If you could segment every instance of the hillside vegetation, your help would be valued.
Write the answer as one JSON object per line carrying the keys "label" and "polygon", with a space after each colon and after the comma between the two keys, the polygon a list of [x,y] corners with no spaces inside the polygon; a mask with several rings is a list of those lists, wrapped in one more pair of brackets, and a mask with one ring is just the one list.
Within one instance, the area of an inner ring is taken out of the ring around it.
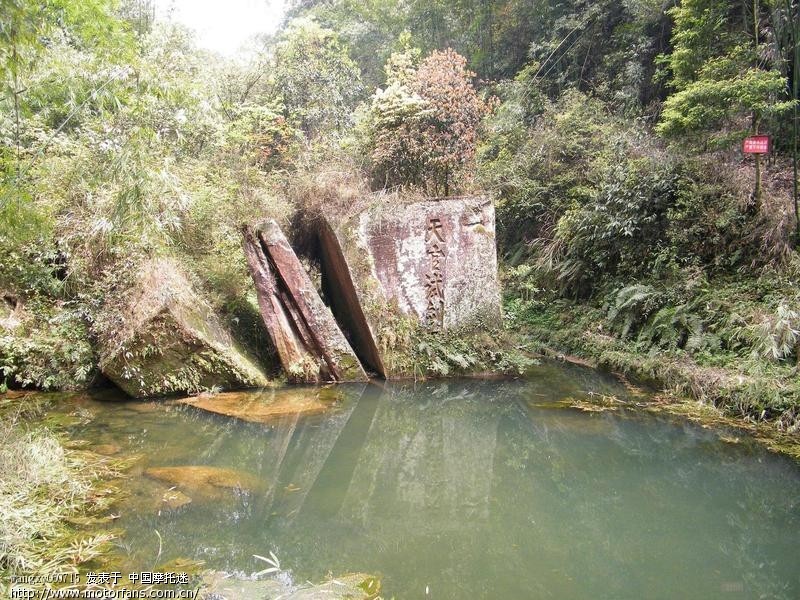
{"label": "hillside vegetation", "polygon": [[[244,60],[228,60],[199,49],[186,29],[155,19],[148,0],[7,0],[0,15],[0,63],[3,71],[0,119],[0,385],[74,390],[98,382],[97,340],[113,335],[102,309],[126,293],[142,262],[161,255],[177,260],[234,331],[257,345],[264,337],[240,244],[240,224],[270,216],[284,225],[314,267],[314,217],[370,193],[412,197],[488,190],[496,201],[507,323],[523,347],[584,355],[616,369],[657,380],[749,420],[772,422],[791,432],[800,424],[800,386],[797,375],[800,341],[800,306],[796,187],[792,161],[797,151],[800,11],[796,0],[576,1],[297,0],[277,34],[254,40]],[[742,156],[741,140],[754,133],[772,135],[772,153],[764,157]]]}

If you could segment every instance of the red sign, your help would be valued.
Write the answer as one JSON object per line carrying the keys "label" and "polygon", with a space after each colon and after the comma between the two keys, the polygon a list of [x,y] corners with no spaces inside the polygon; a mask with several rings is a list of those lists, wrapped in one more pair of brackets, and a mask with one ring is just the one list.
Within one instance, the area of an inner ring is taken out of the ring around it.
{"label": "red sign", "polygon": [[770,145],[770,137],[765,135],[758,136],[752,136],[744,139],[742,148],[744,154],[765,154],[769,153]]}

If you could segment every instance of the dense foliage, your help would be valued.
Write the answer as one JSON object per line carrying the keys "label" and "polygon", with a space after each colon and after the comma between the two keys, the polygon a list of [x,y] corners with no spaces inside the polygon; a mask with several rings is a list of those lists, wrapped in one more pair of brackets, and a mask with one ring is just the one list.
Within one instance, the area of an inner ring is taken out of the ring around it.
{"label": "dense foliage", "polygon": [[323,28],[313,20],[298,19],[290,22],[276,43],[272,62],[274,82],[273,90],[283,101],[288,116],[295,118],[303,131],[310,135],[328,132],[338,129],[350,123],[350,115],[361,92],[360,73],[334,31]]}
{"label": "dense foliage", "polygon": [[472,176],[478,129],[482,119],[489,111],[490,105],[479,98],[470,80],[475,75],[466,69],[466,59],[450,49],[441,52],[435,51],[416,68],[413,63],[418,52],[410,51],[392,55],[387,66],[388,87],[384,90],[379,89],[373,97],[367,128],[368,150],[373,163],[372,178],[380,187],[417,186],[424,188],[429,194],[448,196],[451,192],[468,188]]}
{"label": "dense foliage", "polygon": [[[164,253],[177,259],[234,329],[253,341],[262,336],[240,247],[239,226],[268,215],[290,224],[300,247],[314,258],[308,233],[315,210],[349,206],[362,194],[399,187],[404,194],[441,195],[485,189],[495,196],[510,323],[536,342],[595,356],[637,372],[653,355],[682,373],[681,386],[698,396],[708,372],[742,374],[725,392],[705,396],[749,419],[775,418],[793,428],[800,393],[793,381],[800,331],[792,160],[796,147],[800,15],[797,0],[686,0],[668,7],[659,0],[586,0],[304,1],[293,2],[281,31],[254,44],[245,60],[227,60],[197,48],[189,31],[154,18],[151,2],[98,0],[76,2],[9,0],[0,15],[0,59],[3,71],[0,123],[0,367],[8,384],[63,388],[87,385],[97,376],[97,340],[111,335],[102,311],[120,297],[142,261]],[[741,138],[755,132],[773,135],[773,153],[764,161],[740,155]]]}

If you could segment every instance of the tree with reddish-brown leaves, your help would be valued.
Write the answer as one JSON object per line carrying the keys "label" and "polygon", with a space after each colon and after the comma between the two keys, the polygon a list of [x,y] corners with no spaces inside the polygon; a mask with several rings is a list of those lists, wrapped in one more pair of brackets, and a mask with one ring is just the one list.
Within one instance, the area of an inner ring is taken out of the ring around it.
{"label": "tree with reddish-brown leaves", "polygon": [[[374,178],[380,186],[422,187],[429,194],[448,196],[451,192],[466,188],[472,179],[478,131],[481,120],[491,108],[491,104],[481,99],[472,84],[473,73],[466,68],[466,59],[451,49],[433,52],[414,70],[396,57],[390,60],[388,72],[389,86],[384,90],[379,90],[373,98],[372,113],[372,140],[371,154]],[[399,63],[404,65],[402,73],[393,73],[392,67]]]}

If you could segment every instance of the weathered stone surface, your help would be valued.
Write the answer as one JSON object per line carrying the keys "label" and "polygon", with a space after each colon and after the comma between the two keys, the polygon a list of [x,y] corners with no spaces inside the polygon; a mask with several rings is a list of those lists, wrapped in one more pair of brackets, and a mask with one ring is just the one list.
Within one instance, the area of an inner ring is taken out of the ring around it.
{"label": "weathered stone surface", "polygon": [[262,317],[289,379],[294,382],[346,381],[366,380],[366,374],[330,311],[321,300],[308,275],[276,223],[270,219],[255,229],[248,227],[243,228],[243,245],[257,293]]}
{"label": "weathered stone surface", "polygon": [[186,393],[217,387],[224,389],[265,386],[269,382],[261,368],[237,345],[208,304],[195,293],[178,267],[171,260],[159,259],[146,264],[136,288],[132,290],[124,307],[112,309],[120,330],[102,344],[100,365],[103,373],[129,395],[140,398],[181,392]]}
{"label": "weathered stone surface", "polygon": [[236,392],[197,396],[179,400],[178,403],[198,408],[210,412],[256,423],[269,423],[284,417],[305,416],[323,413],[335,403],[336,397],[326,393],[326,388],[308,389],[295,389],[263,390],[258,393]]}
{"label": "weathered stone surface", "polygon": [[396,316],[402,316],[431,331],[495,329],[501,324],[499,284],[497,270],[494,206],[485,197],[465,197],[420,202],[398,206],[376,202],[366,209],[342,219],[327,218],[320,233],[324,290],[361,360],[371,369],[387,377],[405,374],[394,371],[386,356],[389,346],[398,345]]}

